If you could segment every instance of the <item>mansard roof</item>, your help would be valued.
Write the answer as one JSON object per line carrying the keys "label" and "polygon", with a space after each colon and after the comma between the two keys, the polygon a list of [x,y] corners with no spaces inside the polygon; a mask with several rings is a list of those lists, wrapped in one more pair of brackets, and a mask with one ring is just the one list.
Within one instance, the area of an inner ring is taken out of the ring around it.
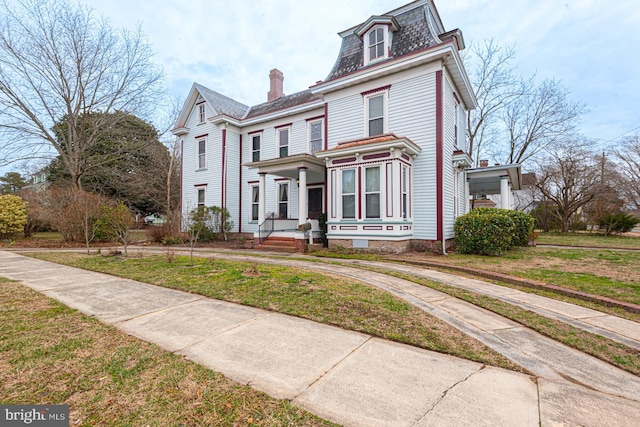
{"label": "mansard roof", "polygon": [[[425,1],[419,1],[383,15],[397,22],[397,29],[393,34],[390,53],[390,58],[395,58],[421,50],[442,43],[438,36],[442,32],[439,17],[433,15],[431,2]],[[342,39],[342,45],[337,59],[333,68],[325,80],[332,80],[366,67],[363,63],[364,45],[360,34],[363,28],[368,28],[367,22],[372,20],[375,16],[367,21],[341,33]]]}

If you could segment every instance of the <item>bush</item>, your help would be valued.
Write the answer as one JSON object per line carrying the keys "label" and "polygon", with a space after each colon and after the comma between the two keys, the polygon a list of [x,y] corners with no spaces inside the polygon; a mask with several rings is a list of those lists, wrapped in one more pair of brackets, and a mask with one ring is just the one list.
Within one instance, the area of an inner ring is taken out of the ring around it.
{"label": "bush", "polygon": [[18,196],[8,194],[0,196],[0,238],[5,239],[10,239],[14,235],[23,231],[27,221],[27,210],[26,203]]}
{"label": "bush", "polygon": [[514,246],[527,246],[533,226],[534,220],[531,216],[522,212],[492,208],[480,208],[473,210],[467,214],[458,218],[454,224],[456,246],[460,253],[476,254],[494,256],[500,255],[505,251]]}
{"label": "bush", "polygon": [[623,212],[619,212],[614,214],[608,215],[603,218],[599,221],[599,226],[605,235],[628,232],[632,230],[640,221],[638,218]]}
{"label": "bush", "polygon": [[192,217],[189,224],[191,234],[197,236],[197,240],[203,242],[207,242],[219,240],[226,240],[228,234],[233,227],[234,223],[229,220],[230,214],[226,208],[222,208],[215,206],[210,207],[202,207],[195,209],[192,213]]}

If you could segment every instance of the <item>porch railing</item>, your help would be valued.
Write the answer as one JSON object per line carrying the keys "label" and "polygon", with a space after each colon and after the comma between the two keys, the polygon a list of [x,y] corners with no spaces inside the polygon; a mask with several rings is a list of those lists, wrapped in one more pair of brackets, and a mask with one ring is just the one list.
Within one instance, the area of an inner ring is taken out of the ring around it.
{"label": "porch railing", "polygon": [[263,223],[259,225],[259,244],[265,243],[264,242],[274,230],[275,215],[274,211],[270,213],[268,213]]}

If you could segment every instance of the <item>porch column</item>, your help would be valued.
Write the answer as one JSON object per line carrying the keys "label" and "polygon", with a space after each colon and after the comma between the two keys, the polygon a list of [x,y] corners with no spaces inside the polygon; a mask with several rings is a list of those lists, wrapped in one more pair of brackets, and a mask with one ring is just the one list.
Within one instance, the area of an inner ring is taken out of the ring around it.
{"label": "porch column", "polygon": [[265,209],[266,201],[265,203],[266,198],[265,173],[259,173],[259,192],[258,215],[258,222],[260,226],[265,220]]}
{"label": "porch column", "polygon": [[470,190],[469,180],[467,177],[466,172],[466,170],[464,174],[465,180],[465,187],[464,194],[465,202],[463,215],[471,211],[471,205],[470,201],[471,197]]}
{"label": "porch column", "polygon": [[305,224],[307,219],[308,214],[307,193],[307,180],[306,167],[300,167],[298,170],[298,177],[299,181],[298,190],[298,209],[299,225]]}
{"label": "porch column", "polygon": [[510,204],[509,185],[508,176],[502,176],[500,182],[501,207],[503,209],[510,209]]}

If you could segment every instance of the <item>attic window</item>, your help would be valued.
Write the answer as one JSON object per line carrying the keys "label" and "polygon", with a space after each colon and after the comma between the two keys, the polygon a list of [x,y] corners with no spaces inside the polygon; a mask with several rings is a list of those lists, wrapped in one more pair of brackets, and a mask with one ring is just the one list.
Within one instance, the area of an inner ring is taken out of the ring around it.
{"label": "attic window", "polygon": [[384,57],[384,49],[385,45],[384,40],[384,31],[382,27],[377,27],[368,33],[367,37],[368,41],[369,61],[372,61]]}
{"label": "attic window", "polygon": [[205,122],[205,105],[206,104],[202,103],[198,105],[198,123],[200,124]]}

